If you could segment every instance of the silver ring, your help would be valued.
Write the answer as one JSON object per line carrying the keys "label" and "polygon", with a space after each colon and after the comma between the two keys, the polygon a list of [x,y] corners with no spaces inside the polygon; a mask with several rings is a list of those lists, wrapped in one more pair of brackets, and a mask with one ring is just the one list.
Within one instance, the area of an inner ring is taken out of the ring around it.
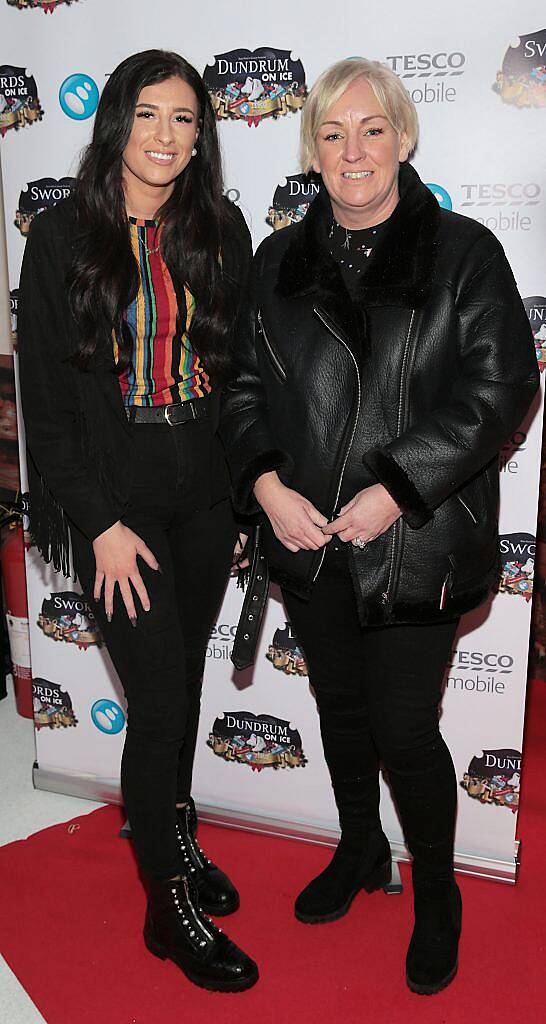
{"label": "silver ring", "polygon": [[352,541],[353,546],[357,547],[361,550],[365,548],[367,544],[360,536],[356,536]]}

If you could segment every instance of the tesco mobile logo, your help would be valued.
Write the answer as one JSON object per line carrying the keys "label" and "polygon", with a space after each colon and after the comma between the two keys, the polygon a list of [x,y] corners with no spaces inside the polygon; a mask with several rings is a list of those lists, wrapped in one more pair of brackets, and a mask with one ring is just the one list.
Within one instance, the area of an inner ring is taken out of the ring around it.
{"label": "tesco mobile logo", "polygon": [[125,716],[120,706],[114,701],[110,699],[100,699],[93,704],[91,710],[91,717],[94,724],[101,732],[112,735],[120,733],[125,725]]}
{"label": "tesco mobile logo", "polygon": [[85,120],[92,116],[97,110],[99,99],[99,90],[94,80],[91,76],[81,73],[76,73],[69,76],[62,82],[59,92],[59,102],[62,110],[69,118],[77,120]]}
{"label": "tesco mobile logo", "polygon": [[434,183],[426,183],[426,187],[432,192],[441,208],[452,211],[453,205],[451,197],[447,190],[442,186]]}

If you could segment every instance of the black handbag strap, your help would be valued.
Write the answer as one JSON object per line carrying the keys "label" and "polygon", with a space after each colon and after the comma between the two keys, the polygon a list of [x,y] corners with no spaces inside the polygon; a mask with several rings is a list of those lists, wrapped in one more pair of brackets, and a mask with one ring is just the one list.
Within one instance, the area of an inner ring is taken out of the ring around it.
{"label": "black handbag strap", "polygon": [[257,524],[254,529],[252,545],[250,575],[235,637],[231,656],[231,660],[237,670],[241,670],[251,666],[254,662],[257,643],[263,619],[269,588],[269,572],[267,562],[262,550],[261,539],[261,525]]}

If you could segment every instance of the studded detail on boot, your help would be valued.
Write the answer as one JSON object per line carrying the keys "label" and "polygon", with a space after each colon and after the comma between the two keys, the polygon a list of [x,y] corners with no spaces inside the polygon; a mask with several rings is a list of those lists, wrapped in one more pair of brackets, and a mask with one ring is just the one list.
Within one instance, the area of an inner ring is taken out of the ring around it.
{"label": "studded detail on boot", "polygon": [[190,877],[196,887],[200,906],[205,913],[217,916],[225,916],[237,910],[240,904],[239,894],[231,881],[205,854],[196,841],[197,817],[193,800],[190,800],[183,808],[177,808],[177,819],[176,832],[182,857],[182,871]]}
{"label": "studded detail on boot", "polygon": [[197,891],[191,879],[183,877],[179,880],[161,882],[153,881],[149,882],[148,904],[144,928],[144,940],[149,951],[159,958],[172,960],[194,984],[213,991],[234,992],[245,990],[255,984],[259,977],[257,965],[226,936],[201,910]]}

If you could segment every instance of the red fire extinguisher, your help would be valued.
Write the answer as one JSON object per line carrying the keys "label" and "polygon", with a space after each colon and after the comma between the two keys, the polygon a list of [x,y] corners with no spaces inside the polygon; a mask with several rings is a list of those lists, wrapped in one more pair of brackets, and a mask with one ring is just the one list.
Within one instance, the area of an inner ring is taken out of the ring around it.
{"label": "red fire extinguisher", "polygon": [[33,718],[32,682],[30,656],[29,628],[24,553],[24,540],[23,529],[20,523],[14,523],[2,531],[0,548],[7,620],[17,710],[22,717]]}

